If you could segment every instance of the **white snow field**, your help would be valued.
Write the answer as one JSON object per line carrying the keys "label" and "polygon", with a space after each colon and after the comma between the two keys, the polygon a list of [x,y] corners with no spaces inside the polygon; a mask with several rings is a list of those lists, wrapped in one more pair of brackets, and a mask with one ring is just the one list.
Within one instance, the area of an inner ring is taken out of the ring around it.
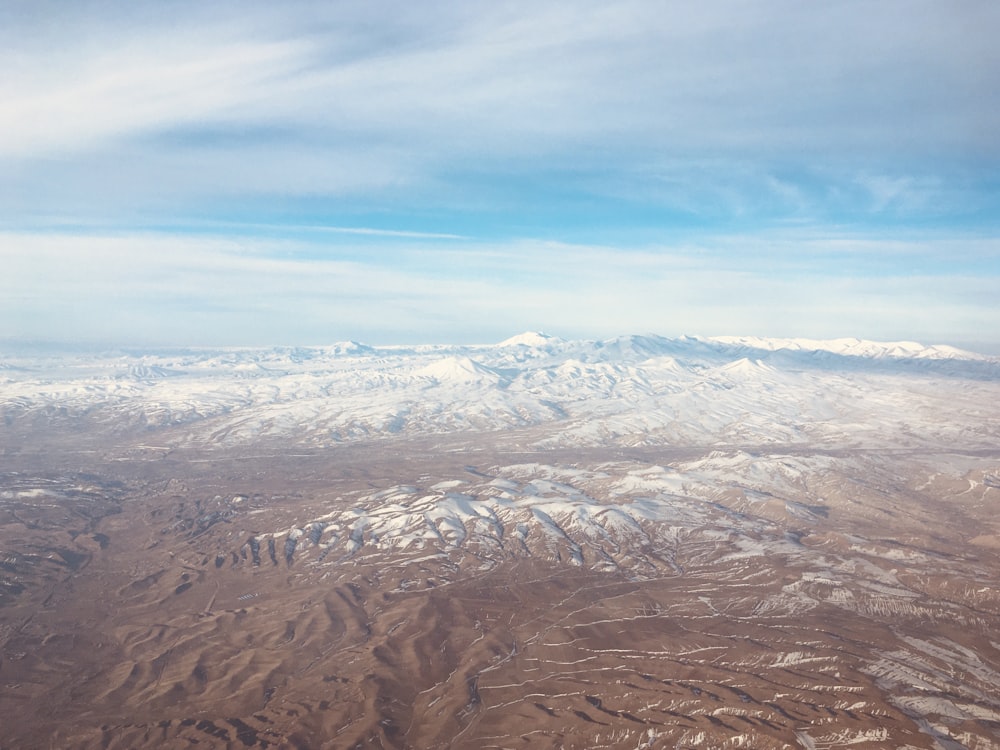
{"label": "white snow field", "polygon": [[496,345],[462,346],[375,347],[351,342],[311,348],[229,349],[220,351],[112,352],[89,355],[0,355],[0,417],[9,425],[38,416],[115,433],[145,430],[159,445],[240,445],[277,437],[285,444],[324,446],[380,436],[523,430],[515,436],[521,447],[751,444],[900,449],[959,444],[968,449],[994,447],[1000,434],[1000,360],[948,347],[838,339],[833,341],[635,336],[596,341],[569,341],[527,332]]}

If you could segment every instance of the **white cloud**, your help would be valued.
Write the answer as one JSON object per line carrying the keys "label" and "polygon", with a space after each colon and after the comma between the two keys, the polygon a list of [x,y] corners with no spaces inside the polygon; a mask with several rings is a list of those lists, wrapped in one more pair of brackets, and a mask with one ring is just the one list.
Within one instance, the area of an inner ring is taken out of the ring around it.
{"label": "white cloud", "polygon": [[765,150],[772,156],[788,149],[826,154],[850,147],[863,154],[940,144],[953,148],[972,139],[983,149],[997,151],[988,126],[998,121],[990,83],[1000,71],[1000,56],[989,32],[1000,19],[996,4],[970,2],[957,7],[913,2],[841,3],[831,6],[771,1],[745,6],[628,0],[621,3],[516,2],[470,9],[460,3],[428,3],[405,11],[396,3],[359,6],[291,3],[280,14],[269,4],[244,4],[218,15],[181,3],[165,23],[118,25],[109,10],[81,36],[71,24],[40,47],[11,33],[3,63],[17,75],[5,76],[0,103],[0,142],[8,155],[87,147],[110,138],[204,121],[279,123],[435,151],[437,156],[493,153],[526,154],[556,150],[560,143],[587,143],[626,152],[643,147],[678,153]]}
{"label": "white cloud", "polygon": [[[829,272],[826,261],[800,268],[784,250],[757,239],[743,239],[748,252],[738,256],[709,247],[622,249],[533,242],[486,245],[424,239],[337,249],[323,243],[234,241],[194,236],[79,236],[0,234],[0,260],[6,272],[0,280],[0,338],[187,344],[317,343],[348,338],[404,343],[458,340],[488,341],[511,331],[540,328],[572,336],[596,336],[632,332],[735,334],[912,339],[933,343],[973,341],[980,330],[1000,330],[1000,312],[994,303],[995,275],[897,273],[877,278],[843,271]],[[915,244],[910,251],[930,255],[942,250]]]}
{"label": "white cloud", "polygon": [[134,39],[112,44],[110,49],[92,56],[63,54],[55,49],[51,58],[42,59],[18,76],[5,76],[0,88],[0,155],[10,157],[55,154],[102,147],[115,138],[207,120],[233,118],[235,109],[265,104],[268,93],[289,77],[304,58],[305,46],[300,42],[252,42],[195,38],[159,31]]}

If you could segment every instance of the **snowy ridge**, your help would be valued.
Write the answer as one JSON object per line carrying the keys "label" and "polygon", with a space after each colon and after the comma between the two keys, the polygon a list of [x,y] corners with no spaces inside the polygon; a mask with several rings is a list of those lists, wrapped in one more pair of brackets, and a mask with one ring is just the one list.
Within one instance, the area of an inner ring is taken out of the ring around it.
{"label": "snowy ridge", "polygon": [[313,446],[381,436],[527,430],[522,445],[540,447],[622,445],[811,443],[833,447],[877,444],[910,447],[942,443],[974,447],[994,446],[1000,437],[1000,360],[942,347],[841,340],[830,342],[773,339],[624,336],[598,341],[568,341],[528,332],[495,345],[461,346],[376,347],[350,342],[321,347],[155,352],[5,358],[4,382],[0,383],[0,417],[15,427],[19,420],[49,419],[54,426],[80,421],[100,430],[122,433],[138,429],[166,445],[236,445],[270,437]]}
{"label": "snowy ridge", "polygon": [[877,358],[960,359],[977,361],[988,360],[985,356],[946,345],[925,346],[915,342],[876,342],[850,338],[819,340],[800,338],[789,339],[777,338],[739,337],[722,336],[706,338],[705,341],[722,344],[726,346],[771,351],[785,350],[803,352],[824,352],[841,356],[854,357]]}
{"label": "snowy ridge", "polygon": [[797,339],[763,338],[752,336],[714,336],[703,340],[732,346],[773,351],[788,349],[795,351],[827,352],[852,357],[890,357],[901,358],[914,357],[932,359],[988,359],[982,355],[945,345],[927,346],[912,341],[878,342],[852,338],[830,339]]}
{"label": "snowy ridge", "polygon": [[716,454],[705,459],[672,467],[608,463],[597,470],[532,463],[493,468],[491,475],[475,473],[464,478],[439,481],[432,486],[400,485],[355,497],[349,504],[339,497],[332,510],[290,528],[253,536],[239,553],[240,559],[253,560],[253,548],[261,549],[274,540],[275,548],[284,550],[287,565],[331,566],[358,556],[392,554],[398,565],[429,554],[442,556],[472,554],[481,563],[494,564],[506,558],[527,556],[603,571],[625,570],[635,578],[675,573],[679,570],[675,557],[677,529],[687,529],[686,546],[700,542],[728,547],[727,560],[762,555],[761,535],[770,535],[769,550],[794,557],[800,551],[786,542],[780,524],[763,516],[735,515],[716,502],[725,495],[729,502],[762,510],[756,496],[766,493],[779,521],[796,516],[796,511],[777,507],[799,498],[801,508],[820,501],[805,490],[804,477],[856,465],[779,456],[764,459],[743,454]]}

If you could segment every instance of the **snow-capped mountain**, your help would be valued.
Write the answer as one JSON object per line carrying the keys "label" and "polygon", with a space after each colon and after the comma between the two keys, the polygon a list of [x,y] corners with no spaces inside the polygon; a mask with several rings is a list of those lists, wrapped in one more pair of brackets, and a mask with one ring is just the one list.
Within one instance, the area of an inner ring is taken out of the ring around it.
{"label": "snow-capped mountain", "polygon": [[1000,436],[1000,425],[989,417],[989,404],[1000,403],[1000,361],[949,347],[839,340],[625,336],[599,341],[567,341],[531,331],[494,345],[466,346],[377,347],[350,342],[315,348],[239,349],[83,356],[42,359],[8,357],[0,382],[0,415],[8,425],[47,418],[60,425],[76,422],[119,434],[140,430],[164,445],[235,445],[269,437],[314,446],[392,434],[411,435],[522,430],[519,440],[527,446],[816,443],[834,447],[874,443],[903,447],[954,439],[970,445],[993,445]]}

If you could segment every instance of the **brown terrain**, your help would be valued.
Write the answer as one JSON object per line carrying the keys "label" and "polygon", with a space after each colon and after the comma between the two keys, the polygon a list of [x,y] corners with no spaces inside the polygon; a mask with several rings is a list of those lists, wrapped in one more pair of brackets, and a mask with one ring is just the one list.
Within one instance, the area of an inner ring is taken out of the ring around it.
{"label": "brown terrain", "polygon": [[1000,454],[813,452],[772,446],[556,450],[520,454],[498,438],[387,438],[326,449],[154,450],[135,443],[79,452],[71,435],[34,444],[22,433],[4,447],[0,494],[0,744],[4,748],[888,748],[996,748],[1000,738]]}

